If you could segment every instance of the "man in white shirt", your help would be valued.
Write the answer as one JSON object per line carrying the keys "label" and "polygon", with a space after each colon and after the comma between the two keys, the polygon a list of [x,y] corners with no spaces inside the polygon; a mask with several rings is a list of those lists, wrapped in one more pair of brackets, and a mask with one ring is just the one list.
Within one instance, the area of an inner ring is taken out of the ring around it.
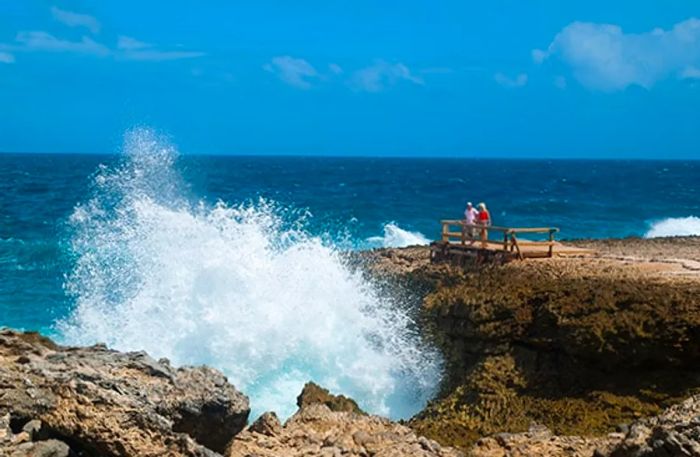
{"label": "man in white shirt", "polygon": [[[471,202],[468,202],[466,208],[464,212],[465,220],[465,225],[475,225],[477,221],[478,216],[478,212],[473,206]],[[474,244],[474,227],[464,227],[465,235],[470,238],[471,241],[470,244]]]}

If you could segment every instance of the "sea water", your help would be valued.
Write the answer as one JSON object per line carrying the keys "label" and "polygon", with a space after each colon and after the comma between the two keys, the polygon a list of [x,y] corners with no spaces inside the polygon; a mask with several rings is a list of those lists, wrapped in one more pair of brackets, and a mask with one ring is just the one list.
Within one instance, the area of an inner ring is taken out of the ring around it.
{"label": "sea water", "polygon": [[128,131],[122,150],[116,155],[0,155],[0,325],[43,331],[66,343],[79,344],[102,342],[123,350],[146,350],[157,357],[168,357],[176,364],[209,364],[224,371],[230,380],[250,396],[256,413],[270,408],[285,416],[294,410],[294,398],[308,379],[357,399],[366,410],[396,418],[407,417],[421,409],[439,383],[442,362],[437,352],[418,334],[410,305],[388,294],[345,263],[344,250],[424,244],[439,236],[441,218],[460,218],[466,201],[487,202],[496,225],[558,225],[564,238],[687,235],[700,234],[699,162],[657,162],[285,157],[231,157],[187,155],[149,129]]}

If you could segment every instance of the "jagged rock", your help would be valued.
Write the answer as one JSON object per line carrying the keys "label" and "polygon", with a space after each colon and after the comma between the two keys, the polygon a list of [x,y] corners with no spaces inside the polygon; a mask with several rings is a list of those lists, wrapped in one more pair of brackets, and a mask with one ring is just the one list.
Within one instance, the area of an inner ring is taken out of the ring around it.
{"label": "jagged rock", "polygon": [[272,436],[258,432],[252,427],[238,435],[232,442],[227,453],[227,457],[276,457],[280,456],[291,457],[332,457],[336,456],[353,457],[367,456],[386,457],[457,457],[463,454],[451,448],[441,446],[434,441],[418,436],[407,427],[393,422],[388,419],[345,411],[331,411],[329,407],[320,403],[307,404],[288,420],[278,433]]}
{"label": "jagged rock", "polygon": [[[676,456],[681,457],[700,456],[700,394],[686,400],[682,403],[671,407],[658,416],[641,420],[631,425],[622,442],[609,453],[610,457],[659,457]],[[603,450],[598,454],[607,455]]]}
{"label": "jagged rock", "polygon": [[30,421],[21,428],[14,424],[14,428],[18,429],[16,434],[13,428],[12,419],[10,413],[0,416],[0,457],[67,457],[71,454],[71,450],[67,444],[61,441],[54,439],[48,439],[43,436],[41,421],[34,420]]}
{"label": "jagged rock", "polygon": [[38,420],[31,420],[25,424],[22,429],[23,432],[27,433],[32,441],[37,441],[44,440],[49,438],[49,431],[44,427],[42,422]]}
{"label": "jagged rock", "polygon": [[501,433],[478,440],[468,454],[472,457],[521,457],[532,456],[567,457],[700,457],[700,395],[696,395],[675,406],[670,407],[658,416],[638,420],[626,427],[626,433],[617,432],[598,437],[558,436],[545,428],[539,427],[524,433]]}
{"label": "jagged rock", "polygon": [[590,437],[568,436],[555,436],[547,427],[537,426],[531,426],[529,432],[519,433],[501,433],[478,440],[469,453],[469,457],[529,457],[533,456],[560,457],[592,457],[597,450],[606,449],[622,438],[618,436],[607,436],[594,438]]}
{"label": "jagged rock", "polygon": [[10,457],[69,457],[71,450],[67,444],[58,440],[52,439],[50,440],[24,443],[16,448],[10,455]]}
{"label": "jagged rock", "polygon": [[272,436],[279,434],[282,430],[282,426],[275,412],[264,412],[248,429],[253,432],[265,435]]}
{"label": "jagged rock", "polygon": [[358,413],[359,414],[367,414],[360,409],[358,405],[353,399],[340,395],[333,395],[326,389],[312,382],[307,382],[297,399],[297,406],[302,409],[313,404],[324,404],[332,411],[341,412],[341,411]]}
{"label": "jagged rock", "polygon": [[[248,399],[227,382],[226,378],[218,371],[205,367],[175,369],[165,361],[156,361],[143,352],[125,353],[109,350],[103,344],[85,348],[61,347],[41,335],[3,330],[0,334],[0,417],[8,417],[6,427],[0,420],[0,443],[24,433],[28,439],[50,438],[68,443],[75,453],[106,456],[211,456],[223,451],[234,435],[244,428],[249,412]],[[50,440],[31,442],[33,455],[45,455],[51,449],[63,448],[55,443],[47,447]]]}

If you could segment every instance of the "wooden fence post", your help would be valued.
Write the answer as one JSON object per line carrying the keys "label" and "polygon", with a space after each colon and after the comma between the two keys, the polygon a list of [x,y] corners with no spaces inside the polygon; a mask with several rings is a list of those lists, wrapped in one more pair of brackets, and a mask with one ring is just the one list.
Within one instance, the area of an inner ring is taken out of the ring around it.
{"label": "wooden fence post", "polygon": [[553,250],[554,234],[554,230],[550,229],[549,234],[549,242],[550,242],[549,246],[548,255],[550,258],[553,257]]}

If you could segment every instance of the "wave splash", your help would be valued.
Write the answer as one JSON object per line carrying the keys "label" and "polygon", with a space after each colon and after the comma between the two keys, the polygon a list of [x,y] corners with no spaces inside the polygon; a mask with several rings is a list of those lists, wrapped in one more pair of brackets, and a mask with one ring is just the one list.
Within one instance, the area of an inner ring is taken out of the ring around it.
{"label": "wave splash", "polygon": [[135,130],[125,136],[125,161],[115,168],[101,167],[95,175],[92,198],[76,207],[72,216],[74,267],[66,282],[67,292],[75,298],[75,307],[70,317],[56,325],[64,341],[75,344],[102,342],[121,350],[145,350],[156,357],[166,357],[176,364],[207,364],[222,370],[235,385],[251,397],[254,414],[273,409],[286,418],[294,412],[296,396],[306,381],[312,380],[332,390],[355,398],[365,410],[395,418],[409,417],[423,407],[438,385],[442,365],[438,353],[423,343],[403,306],[379,295],[377,287],[346,266],[337,250],[304,231],[304,219],[264,201],[240,206],[191,204],[183,196],[185,187],[174,167],[177,151],[149,130]]}
{"label": "wave splash", "polygon": [[700,217],[690,216],[689,217],[675,218],[669,218],[653,223],[645,235],[644,238],[679,236],[700,236]]}
{"label": "wave splash", "polygon": [[371,247],[396,248],[419,245],[426,245],[431,242],[420,232],[413,232],[403,229],[393,222],[385,224],[383,231],[383,236],[379,236],[371,237],[366,240]]}

